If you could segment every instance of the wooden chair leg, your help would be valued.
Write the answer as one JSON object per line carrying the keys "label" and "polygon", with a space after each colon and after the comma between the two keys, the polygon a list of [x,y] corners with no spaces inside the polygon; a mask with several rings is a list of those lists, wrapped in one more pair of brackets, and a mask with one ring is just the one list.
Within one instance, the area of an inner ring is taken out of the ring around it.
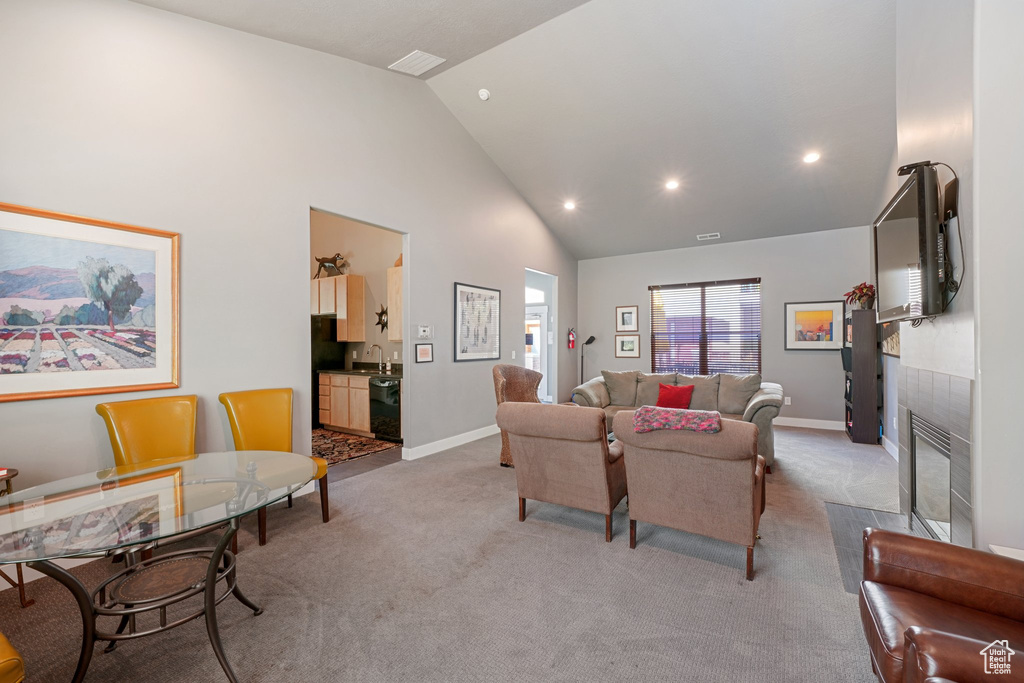
{"label": "wooden chair leg", "polygon": [[259,545],[262,546],[266,545],[267,541],[267,511],[265,506],[258,509],[258,531]]}
{"label": "wooden chair leg", "polygon": [[326,475],[318,480],[318,483],[320,495],[320,500],[322,511],[322,520],[324,524],[330,521],[330,512],[328,494],[328,484]]}
{"label": "wooden chair leg", "polygon": [[288,509],[293,507],[293,497],[290,493],[287,498]]}
{"label": "wooden chair leg", "polygon": [[629,529],[629,547],[634,550],[636,546],[636,520],[630,518]]}
{"label": "wooden chair leg", "polygon": [[754,546],[752,545],[747,547],[746,574],[746,580],[751,581],[753,577],[753,558]]}
{"label": "wooden chair leg", "polygon": [[237,555],[238,553],[238,542],[237,533],[232,537],[231,546],[231,553]]}
{"label": "wooden chair leg", "polygon": [[526,499],[521,497],[518,499],[519,503],[519,521],[521,522],[525,521],[526,509]]}
{"label": "wooden chair leg", "polygon": [[608,514],[609,515],[605,515],[606,527],[606,542],[611,542],[612,538],[612,515]]}
{"label": "wooden chair leg", "polygon": [[772,469],[771,465],[766,465],[765,469],[765,473],[770,474],[772,473]]}

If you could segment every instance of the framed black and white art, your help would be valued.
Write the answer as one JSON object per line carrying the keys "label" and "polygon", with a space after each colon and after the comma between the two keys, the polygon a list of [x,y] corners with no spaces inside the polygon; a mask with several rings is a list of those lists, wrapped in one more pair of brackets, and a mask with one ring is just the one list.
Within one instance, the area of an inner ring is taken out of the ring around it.
{"label": "framed black and white art", "polygon": [[495,360],[500,358],[500,290],[469,285],[455,282],[455,339],[454,358],[455,362],[482,360]]}
{"label": "framed black and white art", "polygon": [[620,306],[616,307],[616,332],[639,332],[638,315],[638,305]]}

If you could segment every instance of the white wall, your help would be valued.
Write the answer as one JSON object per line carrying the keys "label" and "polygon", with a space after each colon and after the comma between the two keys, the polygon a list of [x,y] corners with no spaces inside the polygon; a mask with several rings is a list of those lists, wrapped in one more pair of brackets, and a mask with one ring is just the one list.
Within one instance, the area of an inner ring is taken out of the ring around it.
{"label": "white wall", "polygon": [[[309,207],[315,207],[409,233],[408,306],[419,322],[435,325],[434,364],[406,364],[405,432],[412,447],[494,424],[491,363],[452,363],[453,284],[454,280],[502,289],[504,357],[522,348],[523,268],[529,266],[560,275],[560,313],[565,326],[576,325],[576,263],[424,82],[309,50],[245,34],[121,0],[5,0],[0,6],[0,195],[7,202],[181,232],[181,389],[174,393],[200,394],[197,447],[202,450],[223,450],[231,441],[216,395],[225,390],[288,385],[297,391],[295,450],[309,452]],[[0,404],[4,465],[20,468],[19,486],[109,466],[113,461],[96,402],[146,397],[137,393]],[[572,361],[561,387],[572,389]]]}
{"label": "white wall", "polygon": [[[351,368],[353,362],[378,362],[377,349],[367,357],[366,350],[376,343],[383,349],[384,357],[395,362],[402,362],[402,342],[388,341],[388,331],[377,326],[377,313],[382,305],[387,308],[387,269],[393,266],[403,249],[403,237],[399,233],[313,209],[310,213],[310,249],[311,277],[316,274],[318,265],[315,259],[341,253],[351,265],[344,272],[363,276],[365,280],[364,315],[366,342],[345,342],[345,366]],[[399,322],[396,315],[394,321],[389,320],[389,326]],[[356,352],[356,358],[352,359],[352,352]],[[399,361],[393,360],[397,352]]]}
{"label": "white wall", "polygon": [[[957,278],[963,280],[960,293],[944,314],[913,329],[908,323],[901,324],[901,364],[968,378],[974,377],[974,274],[970,265],[973,258],[973,133],[972,100],[973,96],[972,45],[973,2],[969,0],[900,0],[897,4],[896,80],[897,140],[898,165],[928,160],[950,164],[960,177],[960,214],[968,272],[967,278],[962,277],[963,264],[955,231],[951,241]],[[879,212],[906,178],[897,178],[893,173],[889,191],[879,208]],[[953,177],[945,168],[939,167],[939,182],[943,185]]]}
{"label": "white wall", "polygon": [[977,371],[975,391],[974,484],[975,539],[978,547],[986,548],[991,543],[1024,549],[1024,508],[1021,503],[1024,486],[1024,454],[1021,449],[1020,424],[1022,373],[1021,348],[1024,325],[1017,301],[1020,284],[1019,254],[1024,253],[1024,233],[1021,216],[1020,161],[1024,154],[1024,70],[1024,44],[1019,33],[1024,25],[1024,4],[1016,0],[986,0],[976,4],[974,36],[975,77],[974,114],[975,127],[974,148],[977,298]]}
{"label": "white wall", "polygon": [[[762,277],[762,375],[766,381],[780,382],[793,403],[781,411],[784,417],[834,421],[844,420],[844,375],[839,351],[784,351],[784,302],[840,300],[847,290],[870,277],[869,228],[859,227],[740,242],[579,261],[579,340],[583,340],[593,333],[598,339],[587,349],[586,372],[589,379],[604,370],[650,369],[650,295],[647,286],[755,277]],[[641,340],[641,359],[614,359],[615,306],[638,305]]]}

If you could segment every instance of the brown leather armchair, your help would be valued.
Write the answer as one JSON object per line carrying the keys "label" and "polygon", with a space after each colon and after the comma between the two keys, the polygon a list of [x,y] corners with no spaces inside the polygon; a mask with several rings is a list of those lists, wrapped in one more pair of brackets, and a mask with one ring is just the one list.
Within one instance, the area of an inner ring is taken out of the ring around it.
{"label": "brown leather armchair", "polygon": [[606,542],[612,539],[612,511],[626,495],[627,485],[621,443],[608,445],[605,412],[598,408],[509,402],[498,406],[497,425],[509,434],[511,449],[517,464],[515,468],[519,500],[519,521],[525,521],[525,499],[536,500],[604,514],[606,524]]}
{"label": "brown leather armchair", "polygon": [[4,636],[0,633],[0,683],[20,683],[24,680],[25,676],[24,662],[21,656]]}
{"label": "brown leather armchair", "polygon": [[[493,367],[492,373],[494,382],[496,398],[498,406],[505,402],[541,403],[538,394],[539,385],[543,378],[542,374],[523,367],[506,364],[500,364]],[[500,457],[500,465],[508,467],[514,467],[507,433],[503,428],[501,432],[502,445]]]}
{"label": "brown leather armchair", "polygon": [[[937,683],[944,679],[964,683],[987,680],[1024,681],[1024,562],[946,543],[899,533],[869,528],[864,531],[864,577],[860,591],[860,613],[874,672],[883,683]],[[985,659],[981,651],[996,641],[1008,641],[1010,648],[1020,653],[1018,660],[1011,657],[1011,674],[996,676],[985,673]]]}
{"label": "brown leather armchair", "polygon": [[747,546],[746,579],[753,578],[753,553],[760,518],[765,506],[764,477],[765,460],[757,453],[758,429],[753,423],[723,419],[721,432],[709,434],[683,430],[662,430],[637,434],[633,427],[634,411],[621,411],[613,418],[613,430],[619,441],[624,443],[626,473],[629,483],[630,547],[635,548],[637,520]]}

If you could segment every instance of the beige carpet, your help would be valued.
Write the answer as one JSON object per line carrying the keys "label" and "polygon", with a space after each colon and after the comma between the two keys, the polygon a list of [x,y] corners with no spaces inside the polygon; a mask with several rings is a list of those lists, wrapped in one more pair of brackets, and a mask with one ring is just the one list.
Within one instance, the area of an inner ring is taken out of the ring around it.
{"label": "beige carpet", "polygon": [[[823,500],[893,510],[897,503],[897,463],[879,447],[852,445],[842,433],[778,429],[776,472],[768,477],[768,504],[755,557],[755,581],[743,580],[744,549],[686,534],[640,524],[638,549],[629,550],[626,512],[617,513],[613,543],[603,542],[603,517],[531,502],[526,523],[517,522],[514,471],[498,467],[499,440],[492,437],[416,461],[399,463],[332,484],[333,521],[321,525],[316,496],[297,499],[293,510],[275,506],[270,512],[270,544],[257,547],[252,519],[246,521],[239,560],[240,586],[267,611],[258,618],[230,599],[218,609],[227,653],[242,681],[778,681],[872,681],[870,666],[859,623],[856,596],[844,592]],[[35,607],[18,609],[14,590],[0,593],[0,628],[26,657],[30,681],[64,681],[73,671],[81,627],[69,594],[47,579],[29,584]],[[199,620],[163,635],[121,645],[110,655],[97,649],[87,681],[224,681]],[[79,571],[90,585],[107,571],[108,565],[93,562]]]}

